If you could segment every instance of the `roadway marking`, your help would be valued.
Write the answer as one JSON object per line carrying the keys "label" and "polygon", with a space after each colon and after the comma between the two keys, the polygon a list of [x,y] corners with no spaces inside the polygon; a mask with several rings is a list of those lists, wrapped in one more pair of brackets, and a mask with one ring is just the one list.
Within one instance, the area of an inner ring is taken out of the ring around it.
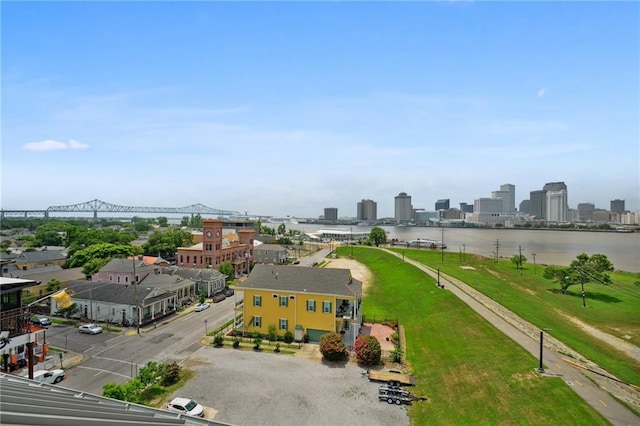
{"label": "roadway marking", "polygon": [[131,379],[132,378],[128,375],[120,374],[121,373],[112,372],[107,370],[90,367],[80,365],[75,368],[94,370],[95,371],[101,372],[95,375],[97,375],[101,373],[105,373],[117,375],[123,377],[127,379]]}
{"label": "roadway marking", "polygon": [[598,401],[603,405],[603,406],[608,407],[606,403],[601,400]]}

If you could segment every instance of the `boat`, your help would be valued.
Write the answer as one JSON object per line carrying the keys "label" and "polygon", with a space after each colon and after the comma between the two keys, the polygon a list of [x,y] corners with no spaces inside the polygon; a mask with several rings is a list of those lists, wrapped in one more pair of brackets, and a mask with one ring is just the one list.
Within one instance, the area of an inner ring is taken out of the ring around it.
{"label": "boat", "polygon": [[443,249],[448,248],[444,242],[436,240],[419,238],[417,239],[411,240],[406,243],[408,247],[428,248],[435,249]]}
{"label": "boat", "polygon": [[279,225],[280,224],[290,225],[299,224],[299,223],[295,218],[287,216],[288,217],[271,217],[267,219],[266,223],[275,224]]}

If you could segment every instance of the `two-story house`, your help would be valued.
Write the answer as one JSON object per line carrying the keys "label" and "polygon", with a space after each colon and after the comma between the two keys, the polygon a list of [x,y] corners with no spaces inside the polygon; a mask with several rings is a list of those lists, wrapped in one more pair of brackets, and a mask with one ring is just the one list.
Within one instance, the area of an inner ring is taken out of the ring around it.
{"label": "two-story house", "polygon": [[282,336],[288,331],[292,332],[296,341],[303,341],[305,334],[310,342],[318,342],[322,335],[331,332],[342,333],[347,346],[352,346],[360,330],[362,319],[361,311],[362,283],[352,278],[350,269],[317,268],[282,265],[263,265],[257,264],[246,281],[234,288],[244,293],[244,301],[237,302],[235,328],[247,334],[258,333],[266,336],[270,325],[275,325],[278,335]]}
{"label": "two-story house", "polygon": [[289,256],[286,248],[281,245],[277,244],[261,244],[254,247],[254,260],[256,263],[273,264],[284,264],[288,263]]}

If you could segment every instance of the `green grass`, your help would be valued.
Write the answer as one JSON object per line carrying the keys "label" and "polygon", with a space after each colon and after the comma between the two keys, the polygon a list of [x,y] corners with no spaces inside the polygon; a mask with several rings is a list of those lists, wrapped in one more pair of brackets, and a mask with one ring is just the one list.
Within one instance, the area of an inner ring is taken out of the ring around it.
{"label": "green grass", "polygon": [[[366,316],[396,318],[405,327],[407,360],[416,379],[415,395],[428,397],[428,401],[413,404],[408,410],[413,425],[510,424],[536,425],[543,424],[609,424],[602,416],[587,404],[559,378],[543,378],[536,373],[537,360],[517,344],[505,336],[451,293],[437,288],[433,279],[407,263],[381,250],[353,247],[353,255],[355,259],[367,265],[374,274],[374,281],[363,301],[363,309]],[[338,249],[338,255],[348,256],[351,252],[351,247]]]}
{"label": "green grass", "polygon": [[594,337],[569,318],[573,318],[640,347],[640,287],[633,284],[638,278],[638,274],[617,272],[611,274],[613,284],[609,286],[590,284],[585,285],[586,307],[583,307],[579,286],[572,286],[565,296],[559,290],[559,285],[542,277],[543,267],[537,266],[535,276],[533,265],[525,265],[521,273],[508,259],[496,262],[490,259],[468,255],[463,266],[472,266],[474,270],[462,269],[458,254],[445,253],[444,263],[439,253],[423,250],[405,250],[405,256],[431,267],[438,268],[444,273],[459,279],[501,304],[521,317],[542,329],[550,329],[549,333],[625,382],[640,385],[640,363],[617,349]]}

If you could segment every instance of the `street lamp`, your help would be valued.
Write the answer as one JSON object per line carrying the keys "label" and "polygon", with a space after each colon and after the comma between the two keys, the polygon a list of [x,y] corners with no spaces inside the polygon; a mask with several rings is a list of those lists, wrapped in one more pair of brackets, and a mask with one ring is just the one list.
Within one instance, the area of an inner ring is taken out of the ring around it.
{"label": "street lamp", "polygon": [[207,326],[208,322],[207,318],[206,320],[205,318],[203,321],[205,329],[205,337],[207,336],[208,332]]}
{"label": "street lamp", "polygon": [[543,345],[544,339],[544,331],[550,331],[551,329],[546,328],[540,330],[540,338],[539,359],[539,366],[537,370],[539,373],[544,374],[545,372],[543,365],[543,351],[544,343]]}

